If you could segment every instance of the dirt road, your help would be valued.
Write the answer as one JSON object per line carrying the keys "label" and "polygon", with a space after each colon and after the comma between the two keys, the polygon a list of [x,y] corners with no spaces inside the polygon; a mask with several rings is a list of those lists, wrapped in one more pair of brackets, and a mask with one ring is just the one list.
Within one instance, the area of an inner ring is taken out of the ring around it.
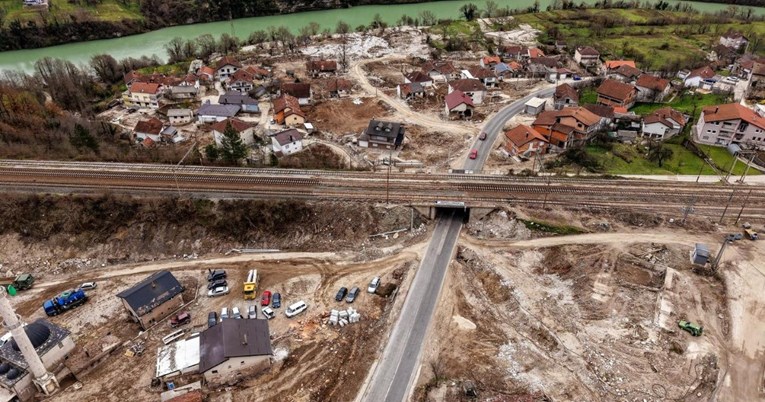
{"label": "dirt road", "polygon": [[434,130],[462,134],[470,132],[474,133],[478,131],[478,128],[463,124],[445,121],[427,114],[416,112],[409,108],[405,103],[386,94],[379,90],[369,82],[363,70],[363,66],[368,63],[377,62],[384,60],[393,60],[402,59],[403,57],[392,55],[381,58],[362,60],[354,64],[349,70],[349,75],[361,86],[363,90],[370,94],[374,94],[397,112],[397,114],[404,122],[421,126]]}
{"label": "dirt road", "polygon": [[709,241],[709,236],[692,237],[687,234],[657,233],[593,233],[588,234],[565,236],[559,236],[517,241],[493,240],[479,240],[467,235],[462,236],[464,241],[471,244],[479,245],[485,247],[508,248],[533,248],[550,247],[575,244],[609,244],[618,243],[622,244],[633,243],[661,243],[693,245],[698,242]]}

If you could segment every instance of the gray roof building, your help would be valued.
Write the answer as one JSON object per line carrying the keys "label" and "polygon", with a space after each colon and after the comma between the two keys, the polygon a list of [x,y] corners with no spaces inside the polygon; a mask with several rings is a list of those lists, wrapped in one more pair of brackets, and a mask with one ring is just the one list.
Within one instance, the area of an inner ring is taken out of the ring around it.
{"label": "gray roof building", "polygon": [[172,274],[168,271],[160,271],[155,273],[128,289],[118,294],[117,297],[122,298],[125,302],[133,311],[136,315],[141,316],[148,313],[158,306],[171,299],[177,295],[183,292],[184,288]]}
{"label": "gray roof building", "polygon": [[202,116],[229,117],[233,117],[237,115],[240,110],[240,106],[236,105],[215,105],[206,103],[201,106],[197,112],[198,115]]}
{"label": "gray roof building", "polygon": [[271,344],[269,328],[267,320],[259,319],[244,319],[240,320],[228,319],[200,333],[200,353],[199,372],[202,373],[221,364],[231,358],[255,356],[269,356],[273,354]]}

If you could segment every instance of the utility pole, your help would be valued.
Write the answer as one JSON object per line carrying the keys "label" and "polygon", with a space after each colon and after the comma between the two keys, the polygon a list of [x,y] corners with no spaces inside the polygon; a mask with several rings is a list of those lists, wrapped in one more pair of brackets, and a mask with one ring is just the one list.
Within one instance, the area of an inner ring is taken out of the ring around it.
{"label": "utility pole", "polygon": [[546,204],[550,190],[550,176],[547,176],[547,183],[545,195],[543,205],[543,209],[547,208],[546,207]]}
{"label": "utility pole", "polygon": [[699,182],[700,176],[702,172],[706,162],[706,160],[702,159],[702,163],[698,173],[697,175],[696,182],[697,183]]}
{"label": "utility pole", "polygon": [[390,178],[392,166],[392,146],[389,150],[388,167],[388,171],[386,183],[386,204],[390,204],[389,197],[389,192]]}
{"label": "utility pole", "polygon": [[752,189],[750,189],[746,196],[744,201],[738,214],[735,223],[735,225],[738,225],[738,223],[745,207],[746,206],[750,195],[751,195],[752,191]]}
{"label": "utility pole", "polygon": [[729,242],[727,239],[724,239],[720,249],[712,264],[711,268],[713,273],[716,272],[723,255],[725,249]]}
{"label": "utility pole", "polygon": [[756,151],[753,151],[751,157],[748,162],[744,173],[738,182],[742,184],[743,184],[746,177],[753,161],[757,154]]}
{"label": "utility pole", "polygon": [[724,217],[727,212],[728,209],[731,201],[736,191],[734,188],[730,196],[729,197],[723,212],[720,219],[719,223],[722,224],[723,220]]}
{"label": "utility pole", "polygon": [[681,223],[681,225],[684,225],[689,214],[694,211],[693,207],[696,201],[696,197],[695,195],[691,197],[687,206],[683,208],[684,215],[683,216]]}
{"label": "utility pole", "polygon": [[725,178],[725,182],[727,183],[730,176],[735,166],[738,159],[737,155],[734,155],[734,159],[733,160],[730,168]]}
{"label": "utility pole", "polygon": [[176,170],[190,153],[191,153],[191,151],[195,149],[197,144],[197,141],[195,141],[186,153],[178,163],[174,166],[172,170],[174,177],[175,182],[179,198],[182,197],[181,191],[179,186],[179,182],[178,182]]}

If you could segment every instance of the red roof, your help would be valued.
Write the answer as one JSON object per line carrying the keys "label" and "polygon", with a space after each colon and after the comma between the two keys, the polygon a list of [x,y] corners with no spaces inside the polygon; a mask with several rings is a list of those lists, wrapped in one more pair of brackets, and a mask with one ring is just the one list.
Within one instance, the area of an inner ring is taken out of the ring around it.
{"label": "red roof", "polygon": [[554,98],[555,100],[568,98],[574,101],[579,102],[579,95],[576,89],[570,85],[566,83],[559,85],[555,88]]}
{"label": "red roof", "polygon": [[627,84],[616,80],[606,79],[598,88],[596,92],[600,95],[604,95],[614,99],[624,101],[628,100],[636,89],[633,85]]}
{"label": "red roof", "polygon": [[238,134],[254,126],[251,124],[235,118],[229,118],[219,122],[217,122],[211,126],[211,129],[218,132],[223,133],[226,129],[230,123],[232,127]]}
{"label": "red roof", "polygon": [[211,77],[214,76],[215,72],[213,68],[206,66],[204,66],[199,69],[199,73],[200,75],[203,74],[207,75]]}
{"label": "red roof", "polygon": [[532,58],[544,57],[545,55],[543,51],[535,47],[531,47],[533,48],[529,48],[529,57]]}
{"label": "red roof", "polygon": [[281,86],[282,93],[288,94],[297,98],[311,98],[311,89],[310,84],[304,83],[283,83]]}
{"label": "red roof", "polygon": [[580,55],[595,56],[599,56],[600,54],[597,50],[593,48],[588,46],[583,46],[585,47],[580,47],[576,50]]}
{"label": "red roof", "polygon": [[715,73],[713,69],[712,69],[708,66],[704,66],[697,69],[691,71],[689,75],[686,79],[689,79],[695,77],[700,77],[703,79],[708,79],[714,77]]}
{"label": "red roof", "polygon": [[134,132],[141,133],[156,135],[159,135],[164,125],[162,121],[154,117],[150,118],[152,119],[146,120],[142,120],[137,122],[134,128]]}
{"label": "red roof", "polygon": [[765,118],[759,116],[752,110],[736,103],[721,105],[705,107],[702,112],[704,121],[707,122],[726,121],[739,119],[745,121],[762,129],[765,129]]}
{"label": "red roof", "polygon": [[491,69],[485,67],[475,66],[476,67],[472,67],[468,70],[473,77],[479,79],[497,77]]}
{"label": "red roof", "polygon": [[434,70],[443,75],[446,75],[456,73],[457,71],[456,69],[450,61],[429,61],[422,65],[421,71],[428,73]]}
{"label": "red roof", "polygon": [[664,91],[669,85],[669,81],[665,79],[651,75],[647,74],[641,74],[637,81],[635,85],[644,88],[650,89],[656,91]]}
{"label": "red roof", "polygon": [[421,71],[414,71],[404,76],[411,82],[421,83],[426,82],[431,82],[433,81],[431,77],[427,74]]}
{"label": "red roof", "polygon": [[130,87],[130,93],[134,93],[157,94],[161,85],[157,83],[134,82]]}
{"label": "red roof", "polygon": [[337,65],[336,61],[328,60],[316,60],[307,62],[307,71],[333,72],[337,70]]}
{"label": "red roof", "polygon": [[461,104],[465,104],[471,107],[475,107],[474,106],[472,99],[461,91],[459,90],[455,90],[445,96],[445,102],[447,107],[450,111]]}
{"label": "red roof", "polygon": [[612,73],[618,74],[626,77],[631,78],[638,77],[642,72],[638,69],[632,66],[626,65],[622,65],[613,70],[612,68]]}
{"label": "red roof", "polygon": [[167,402],[203,402],[203,393],[199,390],[194,390],[181,395],[180,395],[166,401]]}
{"label": "red roof", "polygon": [[509,142],[513,144],[518,148],[520,148],[530,142],[536,140],[541,141],[548,142],[546,138],[539,133],[533,128],[526,125],[520,125],[506,132],[505,135]]}
{"label": "red roof", "polygon": [[243,67],[241,63],[240,63],[234,58],[230,56],[225,56],[216,63],[215,71],[216,70],[218,70],[223,67],[227,65],[230,65],[239,68]]}
{"label": "red roof", "polygon": [[659,123],[664,125],[669,128],[673,128],[673,124],[662,117],[654,114],[655,115],[651,115],[644,118],[644,124],[648,124]]}
{"label": "red roof", "polygon": [[459,90],[463,92],[485,91],[487,89],[480,80],[476,79],[461,79],[449,82],[449,86],[454,90]]}
{"label": "red roof", "polygon": [[289,108],[293,113],[305,117],[300,107],[298,99],[294,97],[287,94],[283,94],[283,95],[273,101],[274,107],[274,113],[279,113]]}
{"label": "red roof", "polygon": [[607,60],[605,63],[606,68],[610,70],[611,69],[615,69],[621,66],[626,65],[631,67],[636,68],[635,62],[631,60]]}
{"label": "red roof", "polygon": [[673,120],[683,127],[686,123],[686,117],[681,113],[669,107],[660,109],[656,110],[653,114],[661,117],[665,119],[669,119]]}
{"label": "red roof", "polygon": [[247,82],[251,82],[254,80],[254,76],[249,72],[243,69],[239,69],[241,70],[237,70],[234,74],[232,74],[230,78],[232,82],[241,81]]}
{"label": "red roof", "polygon": [[484,56],[482,59],[483,65],[488,66],[492,64],[497,64],[501,62],[501,58],[498,56]]}

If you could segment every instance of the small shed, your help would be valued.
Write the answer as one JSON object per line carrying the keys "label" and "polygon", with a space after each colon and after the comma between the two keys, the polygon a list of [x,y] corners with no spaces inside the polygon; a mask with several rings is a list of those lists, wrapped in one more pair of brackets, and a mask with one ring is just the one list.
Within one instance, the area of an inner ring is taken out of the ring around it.
{"label": "small shed", "polygon": [[696,243],[695,247],[691,254],[691,260],[693,264],[703,265],[707,264],[708,260],[709,260],[710,254],[708,247],[704,244],[700,243]]}
{"label": "small shed", "polygon": [[734,156],[738,155],[741,151],[741,147],[737,144],[732,143],[727,146],[727,150],[730,154]]}
{"label": "small shed", "polygon": [[535,97],[526,102],[524,111],[528,114],[536,116],[545,110],[545,106],[546,102],[545,100],[537,97]]}

